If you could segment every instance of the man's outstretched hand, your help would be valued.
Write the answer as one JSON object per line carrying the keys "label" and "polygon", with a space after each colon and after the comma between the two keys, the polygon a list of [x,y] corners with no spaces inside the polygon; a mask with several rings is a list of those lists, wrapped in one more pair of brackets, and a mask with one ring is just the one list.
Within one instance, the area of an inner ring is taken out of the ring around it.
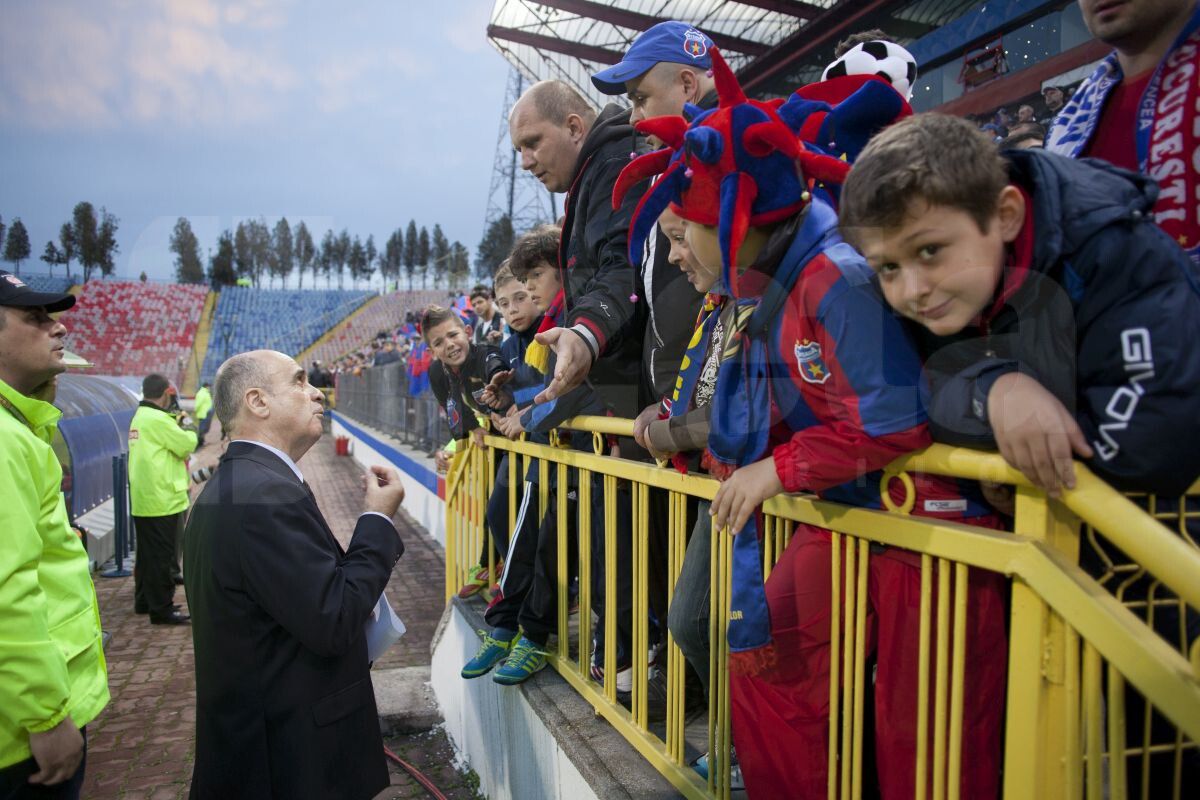
{"label": "man's outstretched hand", "polygon": [[560,397],[583,383],[592,366],[593,360],[591,350],[578,333],[566,328],[556,327],[535,336],[536,341],[550,348],[556,355],[556,363],[553,377],[549,385],[535,397],[534,403],[545,403]]}
{"label": "man's outstretched hand", "polygon": [[364,505],[364,511],[381,513],[389,518],[394,517],[405,495],[397,470],[389,467],[373,466],[364,475],[366,490]]}

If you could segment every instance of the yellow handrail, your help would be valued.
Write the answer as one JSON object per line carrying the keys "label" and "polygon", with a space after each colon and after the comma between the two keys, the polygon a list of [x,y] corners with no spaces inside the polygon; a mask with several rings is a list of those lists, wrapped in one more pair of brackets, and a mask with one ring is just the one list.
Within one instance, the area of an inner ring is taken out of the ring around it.
{"label": "yellow handrail", "polygon": [[[1080,463],[1075,463],[1076,489],[1063,489],[1061,500],[1074,514],[1096,529],[1193,607],[1200,608],[1200,552],[1184,543],[1180,538]],[[928,448],[902,457],[888,467],[889,471],[908,470],[1033,488],[1027,477],[1007,464],[1000,455],[936,444]]]}
{"label": "yellow handrail", "polygon": [[[841,505],[806,495],[780,495],[764,503],[764,576],[786,548],[794,525],[805,524],[833,532],[833,600],[845,603],[845,615],[833,612],[831,662],[840,666],[830,677],[829,797],[857,797],[863,790],[863,707],[867,688],[864,622],[867,567],[874,543],[921,554],[921,629],[910,634],[936,653],[921,652],[916,785],[938,797],[959,797],[963,752],[965,597],[969,568],[1004,574],[1012,579],[1004,797],[1123,795],[1127,764],[1113,752],[1141,753],[1147,766],[1152,753],[1179,755],[1200,741],[1200,644],[1181,653],[1077,565],[1080,520],[1087,523],[1193,609],[1200,609],[1200,552],[1087,469],[1076,464],[1076,488],[1051,501],[996,454],[935,445],[897,460],[884,471],[913,491],[910,471],[1008,484],[1017,488],[1014,533],[907,514],[911,501],[887,512]],[[541,508],[557,501],[558,599],[562,607],[567,585],[566,475],[579,473],[579,508],[589,508],[590,474],[603,479],[604,529],[590,531],[590,514],[580,513],[580,553],[584,563],[591,546],[605,556],[606,642],[615,637],[615,495],[620,484],[633,500],[633,652],[646,643],[648,486],[670,495],[669,585],[678,579],[683,553],[685,498],[711,499],[719,487],[715,480],[624,458],[536,444],[487,435],[484,446],[539,460]],[[685,763],[681,651],[668,639],[667,724],[661,738],[647,726],[646,666],[635,664],[633,697],[625,708],[615,693],[615,645],[606,649],[604,684],[598,686],[586,676],[588,621],[580,618],[578,655],[572,658],[565,607],[556,615],[559,642],[550,659],[558,672],[688,798],[728,798],[729,690],[724,672],[731,537],[712,532],[712,682],[708,742],[718,766],[705,785]],[[491,490],[493,463],[472,445],[454,463],[447,478],[447,555],[477,552],[485,530],[482,506]],[[1133,687],[1180,732],[1173,744],[1151,743],[1148,731],[1141,750],[1125,748],[1124,685]],[[632,436],[633,421],[614,417],[576,417],[561,426],[599,436]],[[588,609],[592,580],[586,562],[578,572],[583,609]],[[466,573],[460,556],[457,568],[447,565],[447,597]],[[555,467],[559,490],[548,489],[549,464]]]}

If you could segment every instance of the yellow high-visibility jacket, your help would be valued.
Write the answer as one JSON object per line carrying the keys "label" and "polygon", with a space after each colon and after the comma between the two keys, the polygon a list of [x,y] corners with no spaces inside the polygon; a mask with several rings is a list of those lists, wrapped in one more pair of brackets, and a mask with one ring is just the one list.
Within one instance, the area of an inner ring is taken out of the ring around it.
{"label": "yellow high-visibility jacket", "polygon": [[205,387],[200,387],[195,395],[194,416],[198,422],[204,419],[212,411],[213,405],[212,397],[209,389]]}
{"label": "yellow high-visibility jacket", "polygon": [[0,644],[0,769],[30,758],[29,736],[56,727],[68,714],[79,727],[91,722],[109,702],[106,664],[103,653],[98,605],[85,548],[71,528],[61,490],[62,468],[50,445],[62,412],[49,403],[25,396],[0,380]]}
{"label": "yellow high-visibility jacket", "polygon": [[134,516],[153,517],[170,515],[187,510],[189,478],[185,460],[197,447],[198,438],[195,432],[181,428],[172,414],[144,400],[138,407],[130,424],[129,437],[129,476],[131,511]]}

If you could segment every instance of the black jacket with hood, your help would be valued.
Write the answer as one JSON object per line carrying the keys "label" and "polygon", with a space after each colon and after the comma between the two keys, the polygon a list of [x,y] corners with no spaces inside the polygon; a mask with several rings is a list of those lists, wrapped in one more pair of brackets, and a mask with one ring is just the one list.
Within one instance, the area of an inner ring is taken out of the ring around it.
{"label": "black jacket with hood", "polygon": [[[647,313],[642,352],[643,376],[641,407],[657,402],[672,392],[682,359],[694,331],[703,298],[678,267],[668,262],[670,242],[660,229],[656,229],[653,236],[649,237],[639,293],[645,302]],[[716,90],[711,90],[696,105],[702,109],[716,108],[718,101]]]}
{"label": "black jacket with hood", "polygon": [[583,142],[567,197],[559,258],[567,308],[566,326],[573,328],[588,344],[596,360],[587,378],[605,402],[618,416],[636,416],[644,314],[644,308],[636,300],[637,270],[629,263],[627,242],[631,218],[645,187],[631,189],[618,209],[612,209],[613,186],[633,151],[647,151],[645,139],[634,131],[628,110],[611,103],[601,111]]}
{"label": "black jacket with hood", "polygon": [[929,412],[935,440],[968,446],[995,447],[995,439],[987,417],[988,392],[999,377],[1015,370],[1035,378],[1073,413],[1095,454],[1088,466],[1119,488],[1180,495],[1200,473],[1200,275],[1183,250],[1154,223],[1151,212],[1159,190],[1152,179],[1092,159],[1074,160],[1036,150],[1009,151],[1010,180],[1032,198],[1032,261],[1022,278],[1007,268],[1008,295],[981,323],[950,337],[936,337],[923,327],[911,325],[921,347],[931,388]]}

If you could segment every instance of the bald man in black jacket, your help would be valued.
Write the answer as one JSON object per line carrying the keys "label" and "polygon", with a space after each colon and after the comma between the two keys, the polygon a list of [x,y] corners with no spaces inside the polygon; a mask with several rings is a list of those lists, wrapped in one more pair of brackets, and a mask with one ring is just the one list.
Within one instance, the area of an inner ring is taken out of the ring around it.
{"label": "bald man in black jacket", "polygon": [[265,798],[358,800],[373,797],[389,783],[370,675],[364,626],[404,548],[391,519],[404,496],[396,472],[376,467],[367,477],[366,510],[359,518],[350,544],[344,551],[329,529],[296,462],[321,436],[322,400],[299,365],[281,353],[260,351],[232,357],[217,373],[214,403],[217,416],[230,432],[231,444],[194,506],[185,531],[186,590],[193,621],[197,686],[196,757],[190,796],[195,799]]}

